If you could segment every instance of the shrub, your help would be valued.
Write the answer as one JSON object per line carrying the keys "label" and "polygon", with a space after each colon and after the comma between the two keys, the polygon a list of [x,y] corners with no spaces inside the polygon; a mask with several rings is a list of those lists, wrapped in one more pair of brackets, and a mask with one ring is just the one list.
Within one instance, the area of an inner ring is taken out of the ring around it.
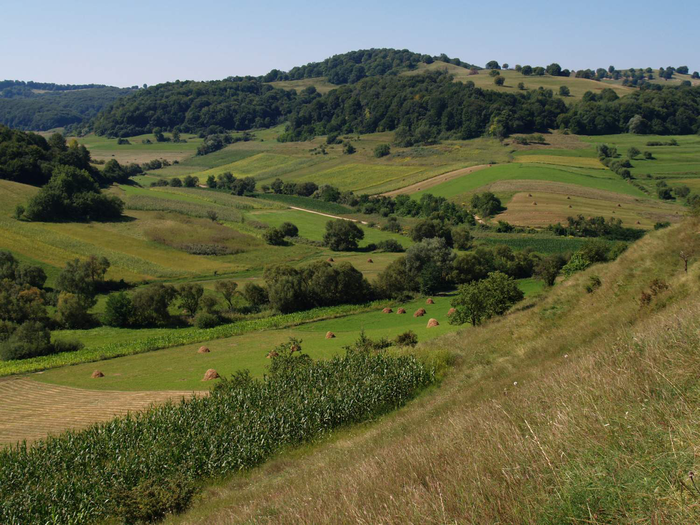
{"label": "shrub", "polygon": [[220,320],[218,316],[214,314],[203,311],[196,315],[194,323],[196,327],[201,329],[217,327],[220,323]]}
{"label": "shrub", "polygon": [[20,359],[25,359],[39,356],[48,355],[54,352],[54,348],[51,344],[51,338],[49,329],[43,324],[37,321],[30,320],[23,323],[12,332],[8,339],[0,344],[0,360],[6,361]]}
{"label": "shrub", "polygon": [[380,158],[386,156],[387,156],[391,153],[391,149],[389,144],[380,144],[375,147],[374,151],[374,155],[376,158]]}
{"label": "shrub", "polygon": [[500,76],[496,76],[494,79],[494,84],[497,86],[503,86],[505,82],[505,78]]}
{"label": "shrub", "polygon": [[393,239],[389,239],[387,240],[381,241],[377,243],[376,248],[384,252],[395,253],[400,253],[405,251],[405,249],[397,240]]}
{"label": "shrub", "polygon": [[133,312],[133,305],[131,299],[124,291],[109,295],[107,299],[103,319],[104,324],[115,327],[128,327],[131,323]]}
{"label": "shrub", "polygon": [[397,346],[406,347],[415,347],[418,342],[418,336],[412,331],[410,330],[401,334],[396,337],[395,342]]}
{"label": "shrub", "polygon": [[284,237],[297,237],[299,232],[297,226],[290,222],[283,222],[279,227],[280,232],[282,233]]}
{"label": "shrub", "polygon": [[524,296],[514,279],[500,272],[491,272],[486,279],[462,285],[459,289],[459,294],[450,302],[456,311],[450,318],[450,324],[463,324],[468,321],[474,326],[480,324],[483,319],[504,314],[512,305],[521,300]]}
{"label": "shrub", "polygon": [[181,187],[182,185],[182,181],[180,178],[176,177],[173,178],[169,180],[169,186],[174,187]]}
{"label": "shrub", "polygon": [[603,284],[599,276],[595,275],[593,275],[589,277],[589,281],[585,288],[587,293],[592,293]]}
{"label": "shrub", "polygon": [[275,246],[281,246],[286,245],[285,236],[281,230],[277,228],[269,228],[263,232],[263,238],[267,244]]}
{"label": "shrub", "polygon": [[246,301],[254,308],[259,308],[269,303],[269,297],[266,289],[261,286],[254,283],[246,283],[242,290],[242,294]]}

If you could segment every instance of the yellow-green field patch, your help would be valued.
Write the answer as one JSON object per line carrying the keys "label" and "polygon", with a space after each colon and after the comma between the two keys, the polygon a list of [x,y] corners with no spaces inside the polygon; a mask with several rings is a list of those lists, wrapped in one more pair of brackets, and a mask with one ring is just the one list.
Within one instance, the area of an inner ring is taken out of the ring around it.
{"label": "yellow-green field patch", "polygon": [[522,154],[517,157],[518,162],[523,163],[547,164],[554,165],[567,166],[597,169],[606,169],[597,158],[593,158],[566,156],[533,154]]}

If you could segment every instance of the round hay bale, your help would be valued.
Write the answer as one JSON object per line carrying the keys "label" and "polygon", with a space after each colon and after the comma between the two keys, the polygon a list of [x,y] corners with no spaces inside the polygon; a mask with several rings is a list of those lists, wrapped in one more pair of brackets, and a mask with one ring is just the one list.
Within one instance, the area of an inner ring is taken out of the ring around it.
{"label": "round hay bale", "polygon": [[439,326],[439,322],[436,319],[432,318],[428,321],[427,328],[429,328]]}
{"label": "round hay bale", "polygon": [[94,378],[100,378],[104,377],[104,375],[101,371],[97,370],[96,370],[92,373],[91,377]]}
{"label": "round hay bale", "polygon": [[639,225],[641,224],[640,221],[637,221],[636,224]]}
{"label": "round hay bale", "polygon": [[271,351],[266,355],[267,359],[273,359],[271,358],[276,357],[280,354],[274,350]]}
{"label": "round hay bale", "polygon": [[426,304],[430,305],[435,304],[432,298],[428,298],[426,301]]}
{"label": "round hay bale", "polygon": [[621,208],[621,203],[620,205],[618,202],[617,207]]}
{"label": "round hay bale", "polygon": [[367,261],[367,263],[373,263],[373,260],[370,258],[368,258]]}
{"label": "round hay bale", "polygon": [[407,313],[405,309],[401,307],[402,308],[398,308],[397,313],[398,314],[405,314]]}
{"label": "round hay bale", "polygon": [[328,331],[325,337],[327,339],[331,339],[336,337],[334,333],[330,331]]}
{"label": "round hay bale", "polygon": [[392,309],[387,307],[382,310],[382,313],[387,314],[389,314],[393,312],[393,310]]}
{"label": "round hay bale", "polygon": [[536,207],[537,203],[538,202],[533,202],[533,206],[534,204]]}
{"label": "round hay bale", "polygon": [[447,315],[450,316],[454,315],[456,313],[456,309],[454,308],[450,308],[448,311]]}
{"label": "round hay bale", "polygon": [[201,346],[198,350],[198,352],[199,354],[210,353],[210,349],[209,348],[205,346]]}
{"label": "round hay bale", "polygon": [[572,208],[572,205],[568,205],[568,208]]}
{"label": "round hay bale", "polygon": [[414,317],[420,317],[425,315],[426,314],[426,310],[422,308],[420,308],[414,313]]}
{"label": "round hay bale", "polygon": [[220,378],[220,377],[216,370],[212,369],[208,369],[210,370],[207,370],[203,377],[202,381],[205,381],[212,380]]}
{"label": "round hay bale", "polygon": [[570,196],[567,196],[567,200],[570,200]]}
{"label": "round hay bale", "polygon": [[528,197],[532,197],[532,194],[530,193],[528,193]]}
{"label": "round hay bale", "polygon": [[327,260],[327,262],[334,262],[334,259],[331,257],[330,256]]}

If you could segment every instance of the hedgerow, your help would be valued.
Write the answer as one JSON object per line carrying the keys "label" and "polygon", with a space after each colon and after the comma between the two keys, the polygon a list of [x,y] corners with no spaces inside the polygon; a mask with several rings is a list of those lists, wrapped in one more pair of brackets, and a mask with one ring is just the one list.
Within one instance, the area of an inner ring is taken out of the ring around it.
{"label": "hedgerow", "polygon": [[286,355],[272,358],[288,361],[283,366],[271,367],[269,375],[258,381],[245,372],[240,372],[216,385],[210,395],[153,407],[147,411],[129,415],[76,432],[68,432],[31,445],[25,443],[0,451],[0,523],[9,525],[29,523],[90,523],[117,516],[128,523],[156,520],[167,513],[184,510],[199,486],[204,482],[256,466],[284,447],[311,441],[340,426],[367,420],[400,406],[435,379],[435,373],[412,356],[391,356],[387,354],[355,350],[329,360],[313,362],[307,355]]}
{"label": "hedgerow", "polygon": [[75,351],[21,360],[7,361],[0,361],[0,377],[23,373],[29,373],[63,366],[97,361],[117,357],[142,353],[167,348],[240,335],[250,332],[289,327],[313,321],[343,316],[370,310],[385,305],[386,300],[362,305],[345,305],[317,308],[309,310],[228,324],[206,329],[193,328],[175,329],[170,333],[134,341],[126,341],[85,348]]}

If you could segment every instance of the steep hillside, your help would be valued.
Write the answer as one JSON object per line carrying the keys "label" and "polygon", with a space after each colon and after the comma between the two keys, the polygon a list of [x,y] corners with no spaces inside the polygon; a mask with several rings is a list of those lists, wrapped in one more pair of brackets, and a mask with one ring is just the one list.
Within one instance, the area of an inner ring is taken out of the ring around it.
{"label": "steep hillside", "polygon": [[[301,522],[306,523],[406,523],[486,522],[491,523],[633,523],[649,520],[666,523],[697,523],[700,498],[692,472],[697,472],[700,419],[696,408],[700,395],[696,374],[700,364],[700,282],[700,266],[695,255],[685,274],[679,251],[697,254],[700,250],[700,226],[696,220],[648,236],[634,245],[617,262],[595,266],[558,285],[550,293],[501,319],[473,330],[445,336],[418,347],[427,355],[446,349],[454,355],[454,367],[439,388],[398,412],[369,426],[344,433],[313,448],[285,455],[244,477],[238,477],[207,492],[190,513],[169,521],[175,523]],[[588,294],[585,289],[596,275],[603,284]]]}

